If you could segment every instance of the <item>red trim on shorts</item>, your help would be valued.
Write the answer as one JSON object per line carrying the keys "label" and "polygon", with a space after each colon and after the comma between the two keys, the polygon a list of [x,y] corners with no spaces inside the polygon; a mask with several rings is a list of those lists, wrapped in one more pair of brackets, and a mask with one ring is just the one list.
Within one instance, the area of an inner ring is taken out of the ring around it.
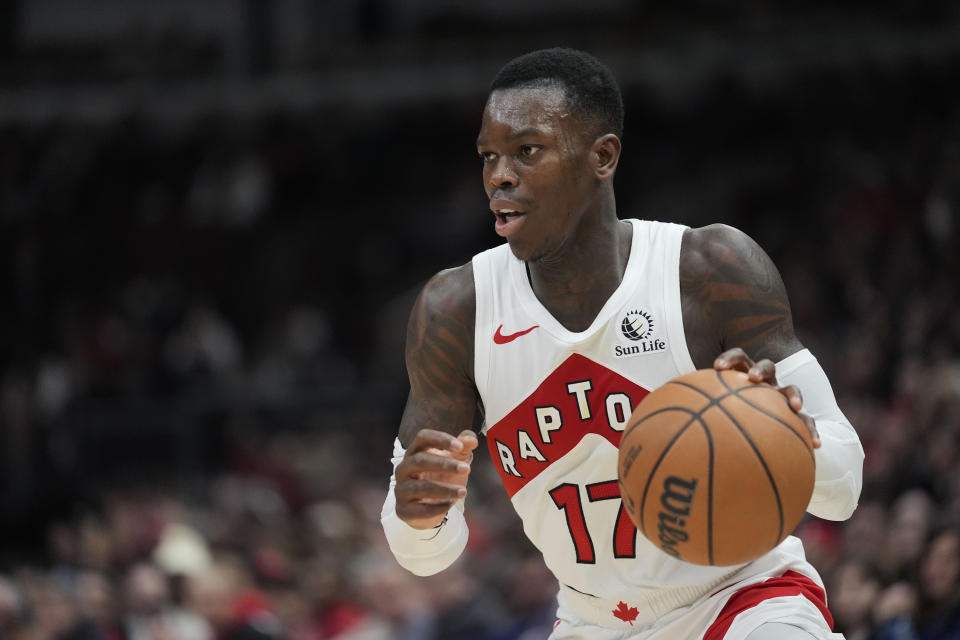
{"label": "red trim on shorts", "polygon": [[759,604],[765,600],[777,597],[802,595],[814,604],[820,611],[832,631],[834,626],[834,620],[826,605],[824,590],[805,575],[792,571],[787,571],[780,577],[769,578],[765,581],[747,586],[734,593],[729,599],[717,617],[703,636],[703,640],[722,640],[737,615]]}

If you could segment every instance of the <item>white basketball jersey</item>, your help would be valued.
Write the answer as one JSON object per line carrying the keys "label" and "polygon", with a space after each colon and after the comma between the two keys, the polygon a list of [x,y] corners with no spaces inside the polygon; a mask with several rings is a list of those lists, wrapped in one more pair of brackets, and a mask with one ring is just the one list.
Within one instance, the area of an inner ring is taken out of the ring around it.
{"label": "white basketball jersey", "polygon": [[[486,412],[483,429],[494,464],[529,536],[562,586],[560,598],[596,606],[600,622],[616,626],[634,613],[617,615],[617,603],[625,603],[624,612],[640,612],[640,619],[655,619],[745,575],[742,567],[702,567],[675,559],[638,534],[621,503],[617,481],[618,444],[630,414],[643,397],[672,378],[694,370],[683,331],[679,282],[679,257],[684,226],[631,219],[634,234],[624,278],[586,331],[569,332],[541,305],[530,286],[524,263],[516,258],[505,244],[473,257],[476,292],[475,379]],[[789,564],[817,576],[803,561],[799,540],[790,539],[755,564],[759,571]]]}

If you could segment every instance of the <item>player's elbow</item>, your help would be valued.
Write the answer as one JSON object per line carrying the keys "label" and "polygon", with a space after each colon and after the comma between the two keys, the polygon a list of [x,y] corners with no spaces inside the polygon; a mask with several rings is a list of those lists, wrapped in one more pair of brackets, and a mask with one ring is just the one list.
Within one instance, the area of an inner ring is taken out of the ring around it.
{"label": "player's elbow", "polygon": [[862,454],[857,468],[846,471],[841,477],[825,481],[817,481],[807,512],[826,520],[841,521],[849,519],[857,507],[862,487]]}
{"label": "player's elbow", "polygon": [[425,577],[437,574],[442,571],[445,567],[439,564],[416,559],[410,560],[395,555],[396,560],[400,566],[418,577]]}
{"label": "player's elbow", "polygon": [[813,492],[807,511],[820,518],[836,521],[849,520],[857,506],[862,490],[864,451],[851,426],[846,421],[833,423],[824,421],[822,425],[821,432],[822,447],[816,451],[817,473]]}
{"label": "player's elbow", "polygon": [[816,504],[811,502],[807,510],[810,514],[826,520],[837,521],[844,521],[850,518],[854,512],[857,506],[857,501],[854,499],[841,503],[824,503]]}

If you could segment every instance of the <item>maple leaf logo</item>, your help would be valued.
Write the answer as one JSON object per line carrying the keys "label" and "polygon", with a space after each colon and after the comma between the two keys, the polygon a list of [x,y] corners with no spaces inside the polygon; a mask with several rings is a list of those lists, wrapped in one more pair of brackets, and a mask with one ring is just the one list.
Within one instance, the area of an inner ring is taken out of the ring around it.
{"label": "maple leaf logo", "polygon": [[639,610],[635,607],[630,607],[624,602],[620,600],[617,609],[611,610],[614,616],[623,621],[629,622],[631,626],[633,626],[633,622],[638,616]]}

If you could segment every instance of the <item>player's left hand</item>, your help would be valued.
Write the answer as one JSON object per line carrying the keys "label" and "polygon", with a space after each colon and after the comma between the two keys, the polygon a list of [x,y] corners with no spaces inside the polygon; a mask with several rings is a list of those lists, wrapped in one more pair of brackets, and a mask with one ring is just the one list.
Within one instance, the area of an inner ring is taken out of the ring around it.
{"label": "player's left hand", "polygon": [[775,365],[770,359],[765,359],[755,362],[739,347],[725,351],[714,360],[714,369],[719,370],[732,369],[746,373],[751,381],[755,383],[765,383],[775,387],[786,397],[790,406],[804,422],[807,426],[810,432],[813,448],[819,448],[822,444],[813,418],[801,412],[803,404],[802,394],[795,385],[781,386],[777,382],[775,372]]}

